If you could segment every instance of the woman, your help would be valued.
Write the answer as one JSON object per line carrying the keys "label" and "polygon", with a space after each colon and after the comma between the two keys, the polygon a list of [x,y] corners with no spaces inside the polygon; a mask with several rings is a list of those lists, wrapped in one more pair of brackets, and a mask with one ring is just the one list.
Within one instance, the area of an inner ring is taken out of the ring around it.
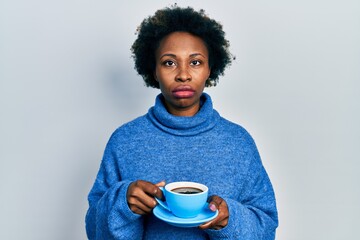
{"label": "woman", "polygon": [[[98,175],[88,198],[90,206],[86,218],[86,228],[89,239],[259,239],[274,239],[278,220],[274,194],[270,181],[262,164],[254,142],[249,134],[242,127],[223,118],[213,109],[211,97],[202,91],[207,87],[216,85],[218,78],[231,61],[231,56],[228,50],[229,45],[220,24],[206,16],[203,11],[197,12],[190,8],[180,8],[176,6],[159,10],[152,16],[144,20],[139,28],[138,37],[132,48],[136,69],[149,87],[159,88],[162,92],[157,97],[154,106],[149,109],[148,113],[122,126],[115,131],[107,144]],[[159,187],[173,181],[193,181],[203,183],[209,187],[209,210],[218,212],[217,217],[196,227],[186,228],[172,226],[154,216],[152,211],[157,205],[155,198],[164,198]]]}

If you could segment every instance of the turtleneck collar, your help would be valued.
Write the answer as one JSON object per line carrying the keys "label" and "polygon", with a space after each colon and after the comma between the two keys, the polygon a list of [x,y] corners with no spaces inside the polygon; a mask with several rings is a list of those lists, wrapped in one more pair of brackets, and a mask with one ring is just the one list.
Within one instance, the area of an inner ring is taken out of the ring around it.
{"label": "turtleneck collar", "polygon": [[162,94],[159,94],[156,98],[154,106],[150,108],[147,115],[155,126],[159,128],[164,131],[174,135],[185,136],[189,136],[198,134],[209,130],[213,128],[216,124],[220,118],[220,116],[217,111],[213,109],[212,101],[209,95],[205,93],[203,93],[200,99],[200,109],[195,115],[190,117],[178,116],[173,115],[169,113],[165,107],[164,102],[164,98]]}

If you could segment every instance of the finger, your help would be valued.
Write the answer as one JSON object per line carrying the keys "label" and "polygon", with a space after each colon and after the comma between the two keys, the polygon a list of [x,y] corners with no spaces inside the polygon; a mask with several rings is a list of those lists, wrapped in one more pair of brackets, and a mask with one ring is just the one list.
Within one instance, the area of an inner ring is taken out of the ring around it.
{"label": "finger", "polygon": [[155,197],[161,200],[164,200],[163,190],[162,192],[159,187],[164,187],[166,183],[164,182],[166,181],[162,181],[160,182],[155,184],[156,188],[157,186],[158,188],[155,194]]}
{"label": "finger", "polygon": [[218,196],[212,196],[208,198],[209,204],[209,208],[213,211],[219,210],[219,212],[218,216],[214,219],[198,227],[201,229],[215,229],[217,230],[227,226],[228,222],[229,215],[227,205],[225,200]]}
{"label": "finger", "polygon": [[148,208],[153,208],[156,206],[156,202],[154,198],[144,191],[152,191],[148,189],[152,187],[154,188],[158,188],[156,186],[148,182],[143,181],[139,180],[131,184],[128,191],[127,195],[128,203],[131,204],[137,204],[137,202],[140,202]]}
{"label": "finger", "polygon": [[217,226],[219,223],[220,222],[223,220],[221,214],[220,216],[220,212],[217,217],[210,221],[203,224],[198,227],[203,230],[206,229],[216,228],[214,227]]}
{"label": "finger", "polygon": [[228,223],[228,217],[223,218],[225,217],[219,215],[218,217],[210,221],[199,226],[199,228],[203,230],[208,229],[213,229],[218,230],[224,228]]}
{"label": "finger", "polygon": [[[154,196],[150,196],[140,188],[136,188],[138,189],[135,189],[132,196],[133,200],[133,202],[138,202],[144,205],[148,208],[153,209],[157,204],[157,203],[153,197]],[[145,210],[144,207],[143,209]]]}
{"label": "finger", "polygon": [[146,212],[145,212],[139,208],[135,206],[132,208],[131,209],[132,211],[137,214],[141,215],[145,215],[148,213]]}
{"label": "finger", "polygon": [[155,184],[157,187],[164,187],[166,184],[165,180],[164,180],[160,182]]}
{"label": "finger", "polygon": [[209,208],[211,211],[216,212],[216,211],[218,208],[216,204],[212,202],[210,203],[209,204]]}
{"label": "finger", "polygon": [[223,199],[221,197],[214,195],[212,197],[211,195],[208,199],[209,205],[209,207],[213,205],[214,206],[215,206],[217,210],[223,201]]}
{"label": "finger", "polygon": [[221,206],[222,200],[223,202],[222,198],[221,198],[217,196],[212,196],[207,200],[209,201],[209,205],[208,206],[211,211],[216,212],[217,209],[218,211],[220,204]]}
{"label": "finger", "polygon": [[136,209],[140,210],[144,213],[150,213],[152,209],[152,208],[149,207],[142,203],[139,199],[135,198],[131,198],[129,201],[129,206],[132,211],[135,212]]}
{"label": "finger", "polygon": [[139,181],[138,186],[140,188],[147,194],[150,196],[154,197],[160,190],[159,187],[152,183],[145,181]]}
{"label": "finger", "polygon": [[217,223],[214,227],[214,229],[218,230],[223,228],[227,226],[228,224],[228,220],[229,218],[227,217],[225,218],[221,221]]}
{"label": "finger", "polygon": [[209,229],[213,226],[215,219],[211,221],[210,221],[199,226],[198,228],[202,230]]}
{"label": "finger", "polygon": [[209,222],[204,224],[206,226],[202,226],[205,228],[209,228],[217,230],[224,228],[228,223],[228,215],[225,214],[221,212],[219,212],[219,215],[213,220]]}

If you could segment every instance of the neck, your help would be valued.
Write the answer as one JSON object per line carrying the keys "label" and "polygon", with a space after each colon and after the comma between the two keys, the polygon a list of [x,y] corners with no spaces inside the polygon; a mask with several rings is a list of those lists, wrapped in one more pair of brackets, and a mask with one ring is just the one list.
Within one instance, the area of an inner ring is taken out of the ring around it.
{"label": "neck", "polygon": [[200,102],[197,103],[192,106],[184,108],[176,108],[170,105],[169,103],[165,102],[165,106],[168,112],[173,115],[176,116],[189,117],[193,116],[199,111],[200,107]]}
{"label": "neck", "polygon": [[200,104],[197,104],[196,106],[189,108],[170,108],[169,108],[166,103],[166,110],[171,114],[175,116],[182,117],[191,117],[195,115],[199,110],[200,108]]}
{"label": "neck", "polygon": [[191,112],[189,108],[185,109],[177,108],[169,108],[173,110],[171,111],[168,110],[169,106],[166,106],[163,95],[159,94],[156,98],[155,105],[149,109],[148,116],[150,120],[156,126],[161,130],[168,133],[175,135],[182,136],[192,136],[209,130],[213,128],[220,119],[220,115],[213,109],[212,102],[210,96],[205,93],[204,92],[200,99],[199,104],[192,105],[198,107],[194,107]]}

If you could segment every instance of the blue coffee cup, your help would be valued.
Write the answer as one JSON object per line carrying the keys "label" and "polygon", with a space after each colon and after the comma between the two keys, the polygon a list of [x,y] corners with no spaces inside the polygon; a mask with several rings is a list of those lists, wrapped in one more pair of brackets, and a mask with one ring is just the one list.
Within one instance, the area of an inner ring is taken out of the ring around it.
{"label": "blue coffee cup", "polygon": [[165,196],[166,202],[162,201],[156,198],[156,200],[160,206],[167,210],[171,212],[176,216],[180,218],[193,218],[197,216],[202,210],[207,202],[208,194],[208,187],[202,184],[194,182],[172,182],[163,187],[160,188]]}

